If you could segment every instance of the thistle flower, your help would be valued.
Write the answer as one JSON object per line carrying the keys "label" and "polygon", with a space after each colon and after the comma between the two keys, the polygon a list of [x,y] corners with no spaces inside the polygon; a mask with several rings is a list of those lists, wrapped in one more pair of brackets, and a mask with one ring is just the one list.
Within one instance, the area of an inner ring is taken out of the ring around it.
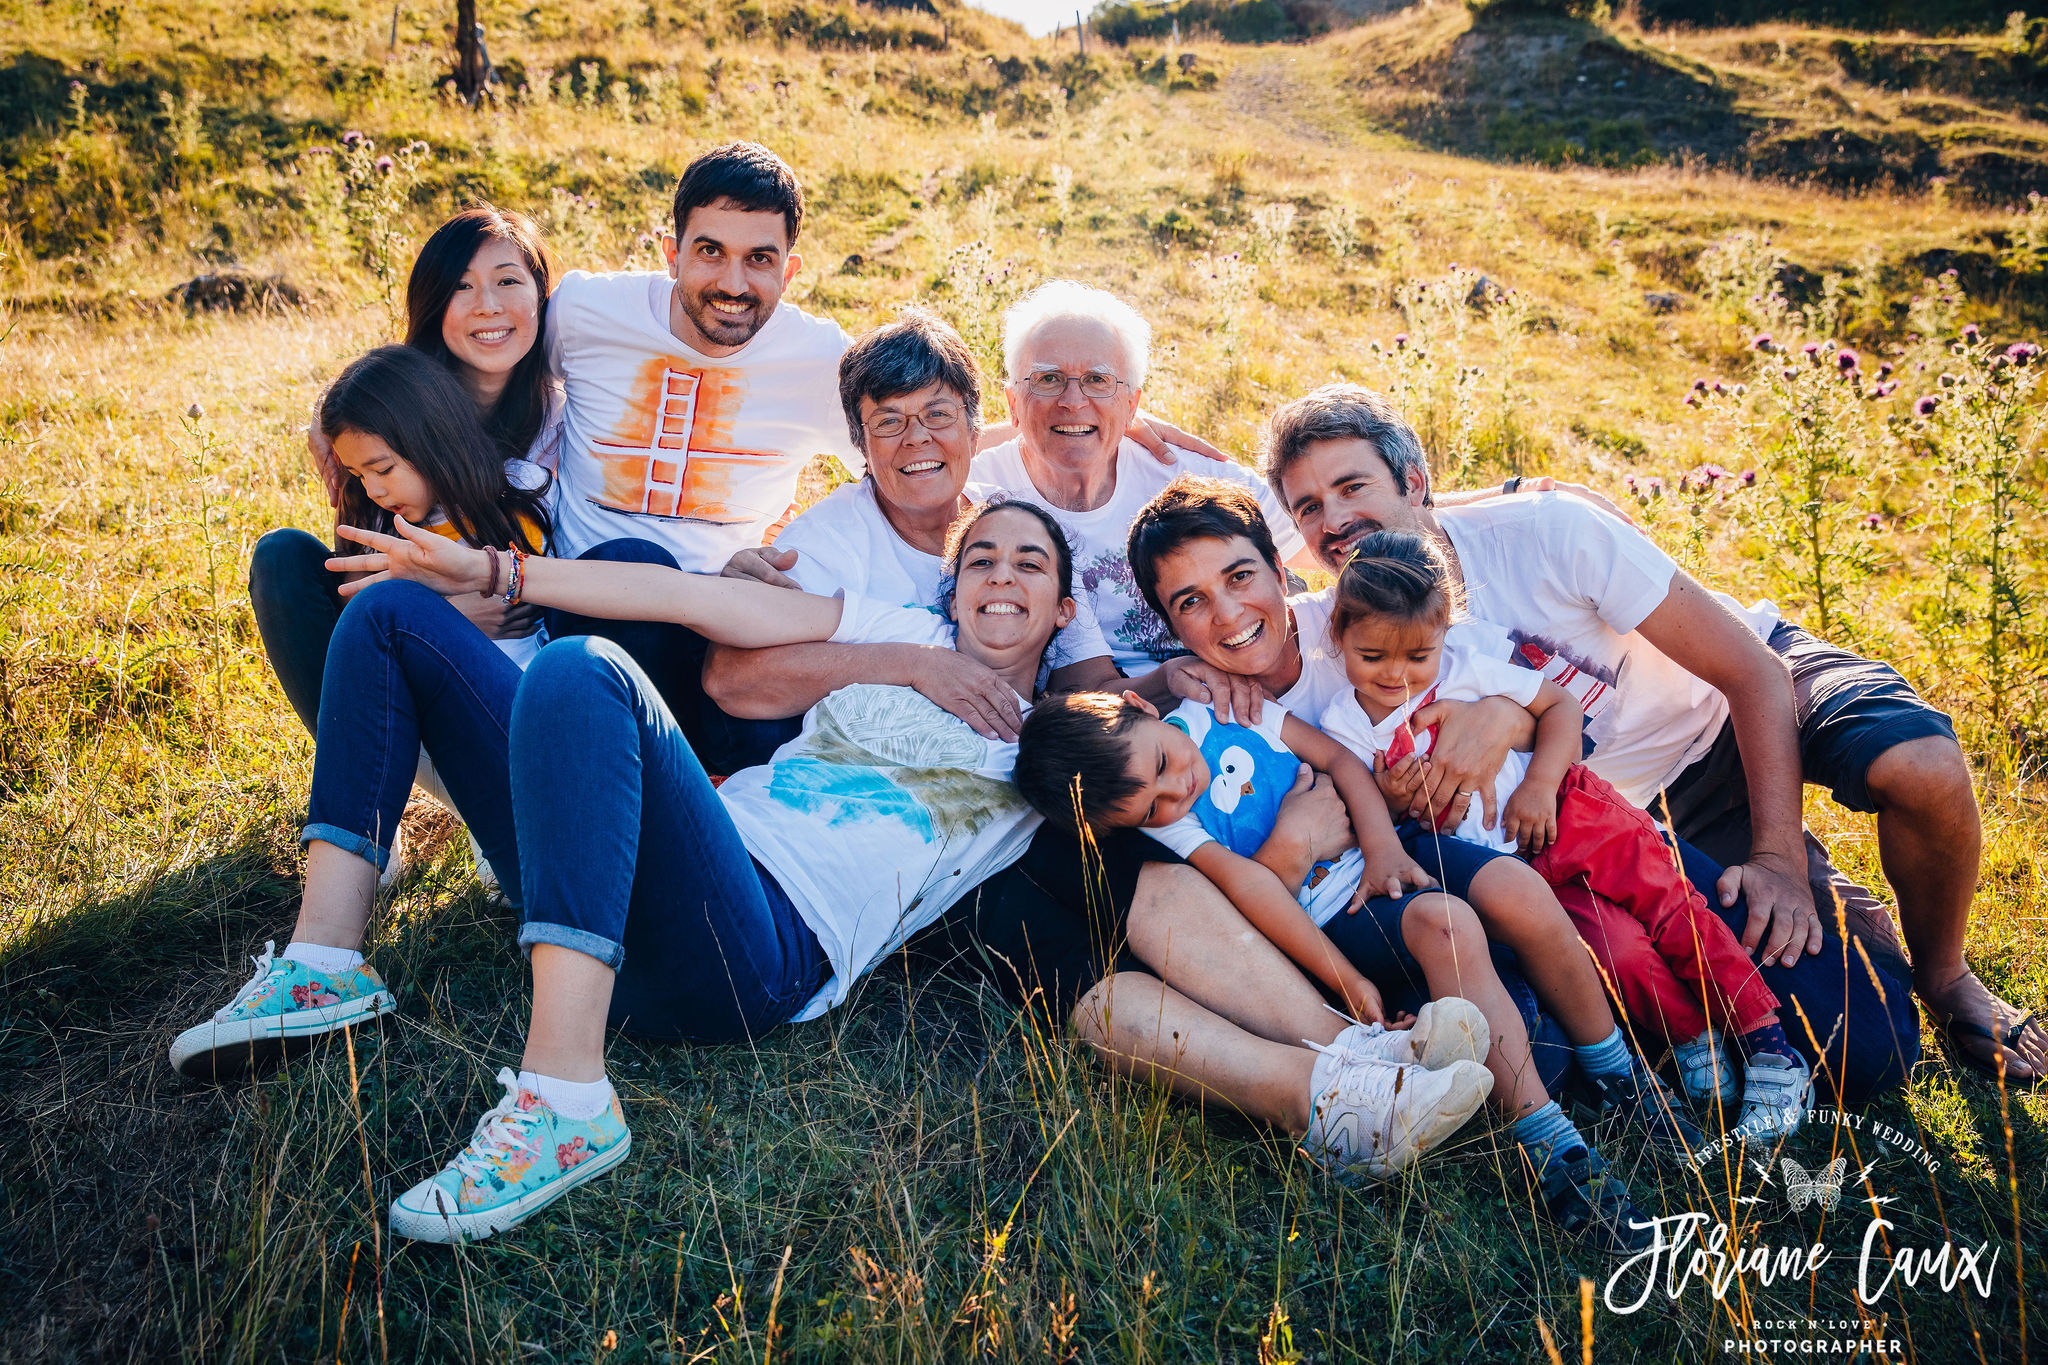
{"label": "thistle flower", "polygon": [[1393,339],[1396,349],[1405,348],[1409,339],[1408,334],[1404,332],[1395,334]]}
{"label": "thistle flower", "polygon": [[1980,331],[1977,325],[1973,323],[1963,326],[1962,335],[1966,342],[1974,343],[1979,339]]}
{"label": "thistle flower", "polygon": [[395,163],[391,157],[387,155],[378,157],[373,164],[375,170],[382,172],[387,172],[394,169]]}
{"label": "thistle flower", "polygon": [[1821,347],[1819,342],[1809,341],[1802,346],[1802,353],[1810,359],[1817,359]]}
{"label": "thistle flower", "polygon": [[1928,394],[1919,398],[1914,405],[1914,412],[1916,416],[1924,419],[1931,416],[1938,408],[1940,400],[1936,395]]}
{"label": "thistle flower", "polygon": [[1858,368],[1860,361],[1855,351],[1844,348],[1838,351],[1835,359],[1838,369],[1845,373],[1853,372]]}
{"label": "thistle flower", "polygon": [[1757,472],[1754,468],[1743,471],[1739,478],[1745,487],[1754,486],[1757,480]]}
{"label": "thistle flower", "polygon": [[1877,513],[1873,512],[1866,515],[1863,519],[1862,523],[1865,528],[1871,530],[1879,529],[1882,524],[1882,517]]}
{"label": "thistle flower", "polygon": [[1761,352],[1768,352],[1772,350],[1774,345],[1771,335],[1767,333],[1759,333],[1751,342],[1751,349]]}
{"label": "thistle flower", "polygon": [[2015,365],[2024,366],[2037,359],[2040,354],[2040,348],[2035,342],[2016,342],[2008,348],[2005,354]]}
{"label": "thistle flower", "polygon": [[344,133],[342,139],[344,146],[352,147],[364,139],[364,134],[358,130],[351,129]]}

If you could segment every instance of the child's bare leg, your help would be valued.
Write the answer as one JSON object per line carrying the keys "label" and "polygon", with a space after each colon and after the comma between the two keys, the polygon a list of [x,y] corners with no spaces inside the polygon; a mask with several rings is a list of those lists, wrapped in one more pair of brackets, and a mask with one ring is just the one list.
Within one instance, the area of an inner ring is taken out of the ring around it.
{"label": "child's bare leg", "polygon": [[1432,996],[1461,996],[1476,1005],[1487,1019],[1493,1042],[1485,1064],[1495,1077],[1491,1101],[1513,1120],[1549,1102],[1531,1055],[1529,1040],[1522,1016],[1498,977],[1488,951],[1486,935],[1473,911],[1462,903],[1434,894],[1416,897],[1404,910],[1401,925],[1403,941],[1422,968]]}
{"label": "child's bare leg", "polygon": [[1591,1045],[1609,1037],[1616,1025],[1598,969],[1572,921],[1547,883],[1528,865],[1511,856],[1492,859],[1472,878],[1467,897],[1491,939],[1514,950],[1533,989],[1574,1045]]}
{"label": "child's bare leg", "polygon": [[349,951],[360,951],[376,893],[379,873],[377,867],[359,855],[317,838],[308,843],[306,877],[293,941]]}

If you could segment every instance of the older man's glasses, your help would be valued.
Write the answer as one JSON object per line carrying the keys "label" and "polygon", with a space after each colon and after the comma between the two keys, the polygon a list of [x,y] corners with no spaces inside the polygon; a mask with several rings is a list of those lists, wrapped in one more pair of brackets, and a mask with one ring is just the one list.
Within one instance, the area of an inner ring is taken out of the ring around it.
{"label": "older man's glasses", "polygon": [[895,439],[904,435],[914,419],[927,433],[936,433],[950,429],[961,417],[963,409],[956,405],[934,404],[915,414],[886,412],[862,424],[869,435],[882,439]]}
{"label": "older man's glasses", "polygon": [[1081,375],[1069,375],[1057,369],[1044,369],[1031,372],[1023,381],[1026,391],[1033,396],[1041,398],[1058,398],[1063,396],[1070,384],[1078,384],[1083,397],[1098,400],[1111,398],[1125,384],[1118,376],[1104,371],[1091,371]]}

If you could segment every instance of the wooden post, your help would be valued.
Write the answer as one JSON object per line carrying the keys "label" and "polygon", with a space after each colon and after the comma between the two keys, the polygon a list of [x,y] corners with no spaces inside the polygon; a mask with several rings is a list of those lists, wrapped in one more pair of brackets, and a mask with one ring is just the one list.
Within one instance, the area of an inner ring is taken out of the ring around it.
{"label": "wooden post", "polygon": [[466,101],[475,101],[483,85],[483,73],[477,29],[475,0],[458,0],[456,24],[456,82],[458,91]]}

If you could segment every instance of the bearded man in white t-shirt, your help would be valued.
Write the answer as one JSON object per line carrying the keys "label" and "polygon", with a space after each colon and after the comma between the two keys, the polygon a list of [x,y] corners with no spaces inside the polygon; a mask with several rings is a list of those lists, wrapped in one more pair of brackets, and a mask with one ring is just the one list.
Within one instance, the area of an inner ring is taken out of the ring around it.
{"label": "bearded man in white t-shirt", "polygon": [[1333,572],[1362,537],[1386,527],[1436,535],[1463,582],[1472,613],[1510,631],[1519,658],[1572,689],[1587,713],[1588,763],[1636,802],[1664,814],[1679,835],[1727,867],[1719,888],[1724,906],[1746,895],[1750,912],[1742,940],[1765,963],[1791,964],[1823,943],[1816,903],[1839,904],[1877,966],[1904,965],[1883,906],[1830,865],[1823,848],[1802,830],[1801,782],[1825,782],[1842,805],[1876,813],[1881,857],[1899,907],[1915,989],[1966,1064],[2025,1080],[2048,1074],[2048,1033],[1980,983],[1962,955],[1982,836],[1971,780],[1951,725],[1888,666],[1834,648],[1781,619],[1769,602],[1745,608],[1702,587],[1634,527],[1575,498],[1526,494],[1453,507],[1433,506],[1426,457],[1415,431],[1381,395],[1355,385],[1328,385],[1282,408],[1271,421],[1266,473],[1308,544]]}

